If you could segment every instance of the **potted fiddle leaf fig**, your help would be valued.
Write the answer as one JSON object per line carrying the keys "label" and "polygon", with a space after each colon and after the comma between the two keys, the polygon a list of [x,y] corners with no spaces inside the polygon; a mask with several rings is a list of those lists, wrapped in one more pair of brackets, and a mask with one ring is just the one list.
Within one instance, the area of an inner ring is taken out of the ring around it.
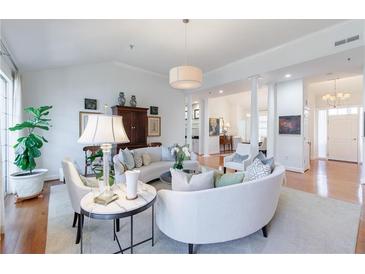
{"label": "potted fiddle leaf fig", "polygon": [[38,196],[42,191],[44,183],[44,177],[48,170],[46,169],[36,169],[36,159],[41,156],[41,149],[45,141],[48,142],[39,132],[40,130],[44,130],[48,131],[51,126],[50,123],[51,119],[47,118],[47,117],[52,106],[43,106],[36,108],[32,107],[24,108],[25,112],[29,114],[29,119],[8,129],[11,131],[24,131],[25,135],[17,139],[17,143],[13,146],[15,151],[15,159],[14,164],[22,170],[22,171],[11,174],[10,177],[14,185],[18,200],[22,200],[32,198]]}

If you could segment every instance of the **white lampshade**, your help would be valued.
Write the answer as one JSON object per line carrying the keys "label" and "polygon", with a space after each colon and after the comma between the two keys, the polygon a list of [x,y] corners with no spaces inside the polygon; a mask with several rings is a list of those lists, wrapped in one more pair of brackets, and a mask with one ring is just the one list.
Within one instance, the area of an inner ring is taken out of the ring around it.
{"label": "white lampshade", "polygon": [[171,69],[169,73],[169,82],[172,87],[178,89],[193,89],[198,88],[202,85],[203,75],[202,71],[198,68],[193,66],[179,66]]}
{"label": "white lampshade", "polygon": [[125,131],[123,123],[122,116],[112,116],[96,114],[88,114],[88,119],[86,127],[83,133],[79,139],[78,138],[78,143],[85,144],[109,144],[126,143],[130,142],[130,141]]}

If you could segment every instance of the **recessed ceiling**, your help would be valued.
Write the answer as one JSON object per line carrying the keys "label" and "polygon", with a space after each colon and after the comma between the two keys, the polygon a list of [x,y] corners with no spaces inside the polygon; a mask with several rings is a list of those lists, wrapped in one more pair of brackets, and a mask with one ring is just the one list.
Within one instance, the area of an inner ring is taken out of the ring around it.
{"label": "recessed ceiling", "polygon": [[[261,78],[259,81],[259,86],[264,87],[269,83],[276,83],[284,81],[289,81],[297,79],[304,79],[307,84],[332,80],[335,78],[344,78],[362,75],[365,57],[365,47],[362,46],[342,52],[288,67],[282,68],[278,70],[268,72],[261,74]],[[192,92],[194,101],[205,97],[216,97],[248,91],[251,89],[251,84],[250,80],[246,78],[239,81],[232,82],[197,92]],[[224,90],[224,94],[220,94],[218,90]],[[291,74],[290,78],[285,77],[286,74]]]}
{"label": "recessed ceiling", "polygon": [[[171,67],[184,63],[184,26],[181,20],[1,20],[2,35],[5,39],[21,70],[34,70],[73,65],[115,60],[161,74],[166,75]],[[215,69],[234,61],[266,50],[339,23],[344,20],[192,20],[188,25],[188,37],[189,63],[199,67],[205,72]],[[131,44],[135,45],[133,50],[129,49]]]}

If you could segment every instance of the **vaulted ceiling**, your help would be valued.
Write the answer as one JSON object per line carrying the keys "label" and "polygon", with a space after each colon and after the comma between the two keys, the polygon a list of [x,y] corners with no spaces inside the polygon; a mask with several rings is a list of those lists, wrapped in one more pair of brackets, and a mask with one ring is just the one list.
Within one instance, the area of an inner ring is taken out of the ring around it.
{"label": "vaulted ceiling", "polygon": [[[34,70],[57,67],[115,60],[150,71],[166,75],[171,67],[184,63],[185,58],[184,45],[184,26],[181,20],[2,20],[1,25],[2,34],[15,59],[21,70]],[[201,67],[205,73],[237,60],[275,47],[309,34],[342,22],[342,20],[191,20],[187,28],[189,63]],[[130,50],[130,44],[134,44],[134,49]]]}

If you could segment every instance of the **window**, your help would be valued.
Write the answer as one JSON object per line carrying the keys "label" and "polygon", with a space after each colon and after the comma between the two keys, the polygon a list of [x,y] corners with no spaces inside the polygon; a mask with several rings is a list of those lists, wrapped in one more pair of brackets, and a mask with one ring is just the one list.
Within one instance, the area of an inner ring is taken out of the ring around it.
{"label": "window", "polygon": [[262,140],[262,138],[267,138],[267,121],[268,123],[267,115],[260,115],[259,118],[259,139]]}
{"label": "window", "polygon": [[351,107],[347,108],[336,108],[330,109],[328,110],[328,114],[329,116],[338,115],[358,114],[358,108],[356,107]]}
{"label": "window", "polygon": [[9,166],[9,135],[8,131],[9,119],[9,85],[7,80],[0,74],[0,122],[1,128],[0,126],[1,150],[1,163],[3,180],[5,188],[5,193],[9,192],[8,191]]}

